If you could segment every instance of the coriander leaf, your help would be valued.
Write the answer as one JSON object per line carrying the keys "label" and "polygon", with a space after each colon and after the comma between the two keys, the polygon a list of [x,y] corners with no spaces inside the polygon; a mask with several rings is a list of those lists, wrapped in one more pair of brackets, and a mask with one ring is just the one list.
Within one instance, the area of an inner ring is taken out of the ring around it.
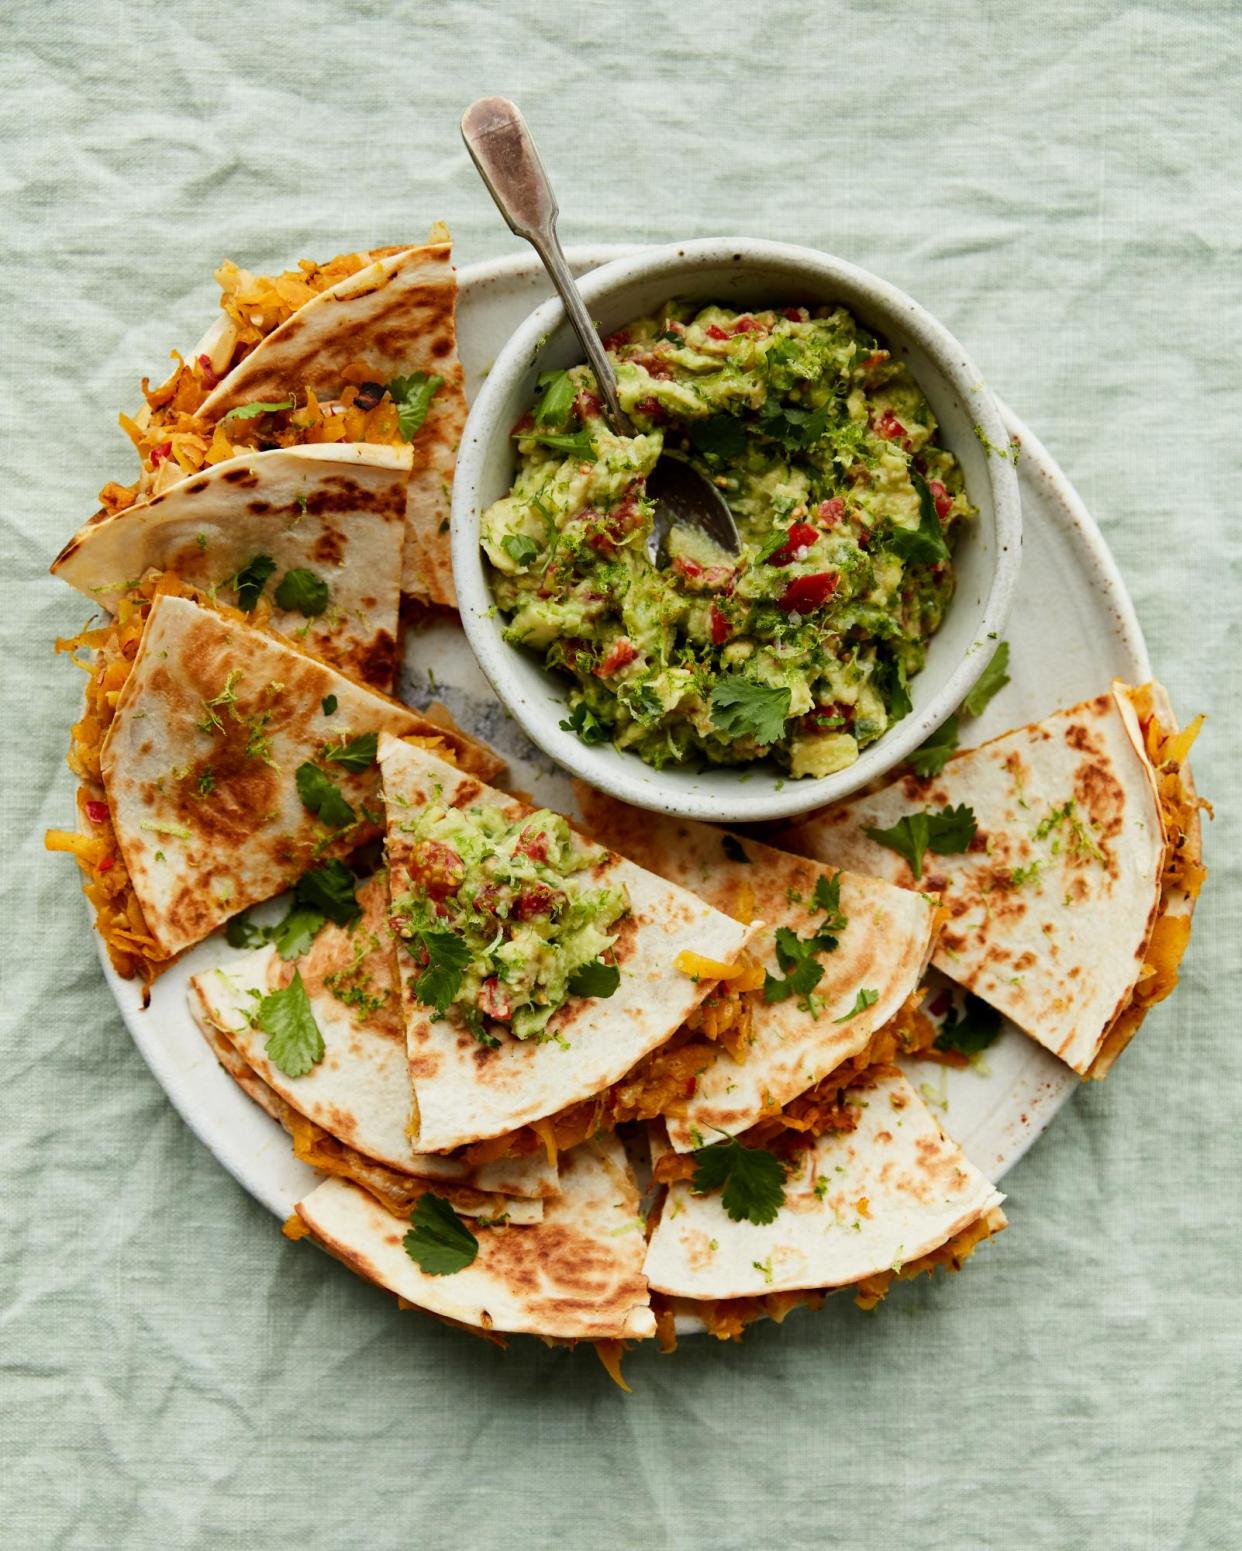
{"label": "coriander leaf", "polygon": [[928,848],[939,855],[965,852],[973,840],[977,825],[973,810],[965,805],[944,808],[938,812],[927,810],[905,816],[888,829],[867,826],[864,831],[871,839],[903,856],[909,863],[915,879],[921,878],[923,857]]}
{"label": "coriander leaf", "polygon": [[930,840],[928,817],[926,811],[903,816],[895,825],[888,828],[865,826],[864,831],[869,838],[903,856],[909,864],[916,880],[922,876],[922,861]]}
{"label": "coriander leaf", "polygon": [[309,951],[315,937],[325,924],[325,917],[320,911],[294,903],[281,921],[266,930],[268,936],[283,960],[288,961],[300,957]]}
{"label": "coriander leaf", "polygon": [[776,527],[764,541],[756,557],[756,563],[765,561],[779,550],[785,548],[789,541],[789,534],[787,529]]}
{"label": "coriander leaf", "polygon": [[250,949],[273,943],[282,958],[287,961],[301,956],[309,950],[315,936],[325,923],[325,918],[320,912],[294,903],[281,921],[271,926],[257,926],[249,920],[247,912],[243,912],[231,920],[226,928],[226,939],[232,947]]}
{"label": "coriander leaf", "polygon": [[243,911],[228,922],[225,932],[226,940],[230,946],[240,949],[251,949],[261,946],[268,941],[267,929],[253,924],[248,917],[248,912]]}
{"label": "coriander leaf", "polygon": [[912,472],[910,477],[918,496],[920,515],[919,527],[914,530],[892,527],[885,533],[884,543],[887,548],[907,561],[920,564],[932,564],[950,560],[950,553],[939,517],[936,512],[934,499],[926,482],[919,474]]}
{"label": "coriander leaf", "polygon": [[255,418],[262,414],[281,412],[294,406],[295,400],[291,397],[285,400],[277,402],[267,401],[255,401],[235,408],[227,412],[221,419],[225,420],[238,420],[243,421]]}
{"label": "coriander leaf", "polygon": [[832,1021],[836,1024],[842,1024],[850,1021],[878,1001],[879,997],[879,990],[868,988],[861,988],[858,992],[854,1003],[850,1010],[841,1017]]}
{"label": "coriander leaf", "polygon": [[958,746],[959,738],[959,718],[955,713],[917,749],[907,756],[907,761],[920,777],[929,778],[939,773]]}
{"label": "coriander leaf", "polygon": [[937,813],[929,813],[930,837],[930,849],[937,854],[951,854],[965,852],[969,848],[977,830],[977,820],[973,811],[968,805],[960,804],[955,807],[945,807]]}
{"label": "coriander leaf", "polygon": [[420,946],[427,961],[415,980],[413,988],[420,1003],[431,1007],[440,1014],[445,1013],[461,989],[464,969],[471,963],[471,952],[466,943],[452,932],[420,930],[406,946],[417,958]]}
{"label": "coriander leaf", "polygon": [[781,405],[769,398],[759,410],[761,430],[779,442],[788,452],[804,451],[823,438],[828,428],[829,408],[825,404],[811,411],[789,404]]}
{"label": "coriander leaf", "polygon": [[514,562],[519,565],[525,565],[537,557],[539,550],[537,545],[526,535],[518,534],[509,534],[502,541],[502,547]]}
{"label": "coriander leaf", "polygon": [[877,656],[875,671],[875,682],[886,703],[889,725],[894,724],[910,713],[913,707],[909,691],[906,668],[900,660],[882,653]]}
{"label": "coriander leaf", "polygon": [[833,930],[843,930],[847,922],[841,910],[840,897],[840,884],[841,874],[839,870],[830,879],[821,875],[817,878],[812,897],[815,908],[829,918],[824,924],[825,928]]}
{"label": "coriander leaf", "polygon": [[979,1054],[993,1043],[999,1034],[1001,1021],[999,1012],[968,991],[960,1014],[949,1014],[935,1042],[935,1048],[944,1051],[953,1051],[968,1057]]}
{"label": "coriander leaf", "polygon": [[318,911],[335,924],[343,926],[358,918],[362,913],[355,896],[355,877],[342,861],[334,859],[322,865],[312,869],[302,876],[295,888],[295,902]]}
{"label": "coriander leaf", "polygon": [[738,838],[730,834],[724,834],[722,838],[722,848],[727,858],[738,863],[750,864],[751,860]]}
{"label": "coriander leaf", "polygon": [[483,1015],[475,1008],[463,1005],[458,1010],[464,1024],[476,1042],[487,1048],[498,1049],[501,1045],[501,1040],[487,1030]]}
{"label": "coriander leaf", "polygon": [[266,554],[260,554],[253,557],[231,580],[237,596],[237,606],[243,611],[248,613],[254,610],[268,580],[277,568],[275,560]]}
{"label": "coriander leaf", "polygon": [[299,971],[295,969],[292,981],[285,987],[262,998],[258,1006],[255,1020],[258,1028],[269,1036],[265,1048],[267,1055],[282,1073],[291,1078],[302,1077],[324,1058],[325,1048],[322,1034],[314,1017],[306,990]]}
{"label": "coriander leaf", "polygon": [[806,996],[815,989],[824,974],[824,966],[817,961],[815,954],[823,947],[818,938],[802,939],[788,927],[778,927],[775,933],[775,948],[779,967],[786,973],[783,979],[766,972],[763,990],[765,1003],[781,1002],[792,995]]}
{"label": "coriander leaf", "polygon": [[577,734],[583,743],[589,746],[609,741],[609,731],[585,705],[580,703],[571,712],[569,717],[558,724],[561,729]]}
{"label": "coriander leaf", "polygon": [[740,457],[746,451],[747,437],[745,429],[739,420],[728,414],[714,414],[705,419],[692,422],[689,427],[689,437],[696,450],[707,458],[723,460]]}
{"label": "coriander leaf", "polygon": [[568,982],[568,989],[571,995],[604,999],[611,997],[619,987],[620,971],[618,966],[596,959],[580,966],[571,973]]}
{"label": "coriander leaf", "polygon": [[963,702],[962,709],[971,716],[980,716],[989,702],[1010,680],[1007,670],[1010,650],[1008,641],[1002,641],[997,647],[983,673]]}
{"label": "coriander leaf", "polygon": [[547,371],[539,375],[537,385],[544,392],[534,412],[536,424],[564,423],[575,401],[577,390],[567,371]]}
{"label": "coriander leaf", "polygon": [[791,690],[787,687],[774,687],[734,674],[719,678],[712,691],[710,700],[712,724],[730,738],[751,737],[759,744],[773,744],[781,738],[791,702]]}
{"label": "coriander leaf", "polygon": [[376,763],[378,746],[378,734],[374,731],[351,738],[342,738],[338,743],[326,745],[322,751],[322,757],[329,762],[337,764],[353,772],[363,771]]}
{"label": "coriander leaf", "polygon": [[723,1187],[722,1204],[730,1219],[764,1225],[774,1221],[785,1199],[785,1167],[773,1154],[762,1149],[749,1148],[733,1137],[694,1150],[695,1170],[691,1184],[695,1194],[702,1194]]}
{"label": "coriander leaf", "polygon": [[400,434],[406,442],[412,441],[424,424],[435,396],[445,381],[442,377],[419,371],[406,376],[394,378],[387,385],[387,390],[397,408]]}
{"label": "coriander leaf", "polygon": [[449,1201],[429,1192],[420,1197],[410,1216],[412,1226],[403,1239],[403,1246],[407,1254],[425,1274],[436,1276],[453,1274],[472,1264],[478,1255],[479,1239],[465,1224]]}
{"label": "coriander leaf", "polygon": [[295,779],[298,793],[304,806],[312,813],[317,814],[325,825],[338,830],[356,821],[355,810],[344,797],[338,785],[313,763],[304,762],[297,769]]}
{"label": "coriander leaf", "polygon": [[336,695],[330,694],[321,701],[321,708],[325,716],[330,716],[334,714],[338,707],[339,702]]}
{"label": "coriander leaf", "polygon": [[329,599],[329,588],[327,583],[315,573],[305,568],[295,568],[287,571],[275,590],[275,601],[281,609],[292,612],[297,611],[307,618],[321,615],[327,607]]}
{"label": "coriander leaf", "polygon": [[527,439],[541,443],[553,449],[582,460],[593,459],[596,455],[596,444],[589,430],[584,428],[573,434],[544,433],[528,431],[514,433],[515,439]]}

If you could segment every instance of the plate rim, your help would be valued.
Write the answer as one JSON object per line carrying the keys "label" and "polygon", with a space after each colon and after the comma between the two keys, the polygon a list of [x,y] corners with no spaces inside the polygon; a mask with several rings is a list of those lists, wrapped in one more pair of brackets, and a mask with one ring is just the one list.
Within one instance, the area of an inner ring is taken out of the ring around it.
{"label": "plate rim", "polygon": [[[208,1109],[181,1086],[172,1046],[161,1041],[156,1021],[148,1021],[137,982],[123,980],[111,965],[104,942],[95,930],[88,901],[81,899],[108,991],[133,1042],[162,1092],[192,1134],[247,1193],[282,1221],[286,1209],[260,1171],[257,1158],[237,1159],[216,1149],[208,1119]],[[1102,531],[1064,470],[1037,435],[994,393],[1004,424],[1049,485],[1062,510],[1057,519],[1087,550],[1107,602],[1112,607],[1124,650],[1133,660],[1139,682],[1151,677],[1151,659],[1135,605]],[[994,1184],[1004,1177],[1048,1130],[1058,1112],[1082,1083],[1067,1066],[1056,1089],[1042,1104],[1037,1120],[1026,1123],[996,1169],[980,1165]],[[457,272],[459,306],[466,287],[479,288],[508,280],[521,280],[538,272],[540,265],[534,254],[519,250],[462,266]],[[566,249],[566,258],[576,271],[590,269],[649,247],[647,244],[578,244]]]}

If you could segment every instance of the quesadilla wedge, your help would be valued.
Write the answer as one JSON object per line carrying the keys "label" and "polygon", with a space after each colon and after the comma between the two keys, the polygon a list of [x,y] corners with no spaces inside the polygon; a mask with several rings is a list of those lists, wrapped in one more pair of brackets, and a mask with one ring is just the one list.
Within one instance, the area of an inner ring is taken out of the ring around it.
{"label": "quesadilla wedge", "polygon": [[[738,1338],[746,1324],[761,1316],[780,1319],[801,1301],[817,1306],[826,1292],[852,1287],[861,1306],[869,1309],[885,1295],[891,1282],[940,1267],[956,1270],[982,1240],[1003,1229],[1002,1196],[945,1135],[907,1080],[893,1067],[878,1067],[858,1077],[844,1093],[846,1113],[839,1128],[827,1130],[789,1156],[783,1203],[767,1223],[729,1215],[721,1190],[696,1195],[692,1176],[669,1183],[643,1268],[660,1308],[662,1338],[667,1346],[676,1314],[696,1313],[720,1339]],[[686,1177],[692,1161],[669,1157]],[[663,1160],[657,1157],[656,1178],[661,1178]]]}
{"label": "quesadilla wedge", "polygon": [[[740,920],[763,919],[763,931],[750,942],[749,953],[765,968],[765,984],[751,995],[748,1039],[698,1074],[692,1091],[666,1117],[669,1140],[676,1151],[688,1151],[720,1131],[742,1131],[851,1062],[857,1070],[917,1047],[916,1027],[931,1041],[936,1033],[929,1022],[910,1015],[933,946],[938,920],[936,897],[899,888],[879,879],[839,871],[709,825],[634,809],[578,783],[575,790],[586,828],[598,840]],[[891,1042],[884,1034],[896,1019]]]}
{"label": "quesadilla wedge", "polygon": [[[245,1089],[292,1133],[295,1154],[312,1165],[356,1180],[392,1209],[408,1211],[428,1180],[453,1183],[494,1194],[540,1199],[558,1192],[557,1172],[541,1152],[472,1166],[458,1157],[416,1154],[408,1139],[409,1081],[393,940],[387,924],[388,878],[379,874],[359,887],[357,899],[363,915],[347,926],[323,924],[304,955],[290,963],[270,944],[190,978],[189,997],[192,1014],[219,1056],[224,1046],[243,1065],[222,1057],[226,1070],[252,1079]],[[300,1018],[300,1028],[291,1047],[269,1033],[284,1015]]]}
{"label": "quesadilla wedge", "polygon": [[[864,869],[906,886],[940,891],[951,916],[933,959],[939,969],[988,1002],[1084,1077],[1103,1078],[1152,1005],[1171,993],[1189,937],[1192,911],[1203,880],[1199,807],[1186,759],[1200,721],[1179,733],[1165,691],[1156,683],[1133,689],[1117,681],[1107,693],[952,757],[934,778],[909,777],[840,804],[788,834],[792,847],[834,865]],[[965,850],[911,854],[912,844],[927,835],[925,815],[969,808]]]}
{"label": "quesadilla wedge", "polygon": [[641,1266],[645,1249],[638,1187],[620,1144],[611,1136],[581,1144],[561,1160],[561,1194],[545,1203],[542,1223],[531,1226],[479,1227],[476,1255],[459,1270],[438,1274],[426,1272],[404,1247],[409,1223],[388,1213],[359,1187],[335,1178],[324,1183],[296,1206],[296,1217],[285,1230],[292,1237],[308,1236],[360,1275],[428,1313],[482,1331],[527,1333],[558,1340],[619,1340],[649,1337],[656,1327]]}
{"label": "quesadilla wedge", "polygon": [[151,979],[174,955],[247,906],[279,893],[313,867],[323,867],[377,833],[382,820],[373,750],[380,732],[419,737],[449,757],[492,777],[504,766],[490,751],[308,657],[290,641],[252,626],[244,615],[187,594],[167,572],[121,600],[114,623],[63,645],[93,648],[85,714],[74,728],[69,764],[79,776],[79,833],[49,832],[48,848],[73,852],[87,876],[86,890],[118,974]]}
{"label": "quesadilla wedge", "polygon": [[312,1121],[262,1080],[226,1035],[199,1008],[191,1007],[199,1027],[218,1061],[241,1089],[291,1136],[293,1154],[304,1163],[326,1175],[354,1182],[390,1213],[408,1214],[430,1189],[447,1198],[461,1216],[530,1223],[543,1220],[543,1199],[486,1191],[470,1179],[439,1179],[399,1172],[354,1149]]}
{"label": "quesadilla wedge", "polygon": [[397,931],[417,1146],[437,1152],[509,1133],[601,1092],[669,1038],[703,1000],[762,924],[743,926],[693,896],[573,833],[563,818],[512,799],[419,749],[385,736],[379,752],[387,814],[392,926]]}
{"label": "quesadilla wedge", "polygon": [[341,256],[322,266],[304,262],[297,272],[261,278],[228,263],[216,273],[222,287],[221,316],[186,362],[174,352],[178,365],[169,380],[153,390],[143,381],[144,407],[135,417],[120,417],[143,462],[141,477],[130,487],[110,482],[101,492],[101,518],[159,494],[214,464],[267,447],[350,442],[412,446],[413,464],[408,490],[402,590],[434,603],[455,604],[448,537],[449,487],[466,412],[464,382],[455,344],[456,282],[446,228],[438,227],[427,245]]}
{"label": "quesadilla wedge", "polygon": [[257,621],[294,638],[317,656],[375,688],[390,692],[395,678],[402,547],[412,453],[410,447],[339,443],[261,451],[215,464],[144,502],[86,524],[61,552],[51,571],[114,613],[121,598],[150,571],[174,573],[185,583],[254,615]]}

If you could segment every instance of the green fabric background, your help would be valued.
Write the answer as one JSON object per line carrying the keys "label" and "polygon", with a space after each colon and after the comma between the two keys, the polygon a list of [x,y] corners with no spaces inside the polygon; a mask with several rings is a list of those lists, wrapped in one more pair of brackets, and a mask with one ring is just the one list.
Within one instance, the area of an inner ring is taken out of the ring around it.
{"label": "green fabric background", "polygon": [[[1236,5],[925,4],[469,3],[10,3],[0,17],[0,495],[4,540],[4,951],[0,1003],[0,1541],[15,1548],[688,1546],[1223,1547],[1239,1544],[1239,1230],[1239,697],[1242,30]],[[85,611],[44,569],[106,479],[132,467],[115,415],[211,313],[211,268],[226,254],[259,268],[421,234],[435,216],[450,220],[464,262],[514,247],[467,162],[455,125],[469,99],[497,90],[522,100],[559,185],[566,241],[650,239],[733,231],[816,244],[888,276],[941,316],[1074,478],[1127,576],[1159,671],[1183,712],[1211,712],[1196,770],[1222,812],[1208,838],[1212,872],[1179,996],[1157,1012],[1106,1086],[1085,1088],[1008,1181],[1012,1229],[957,1281],[905,1287],[871,1319],[843,1301],[730,1347],[692,1341],[673,1359],[634,1354],[632,1399],[615,1392],[593,1359],[519,1343],[506,1354],[416,1318],[280,1233],[180,1123],[128,1040],[88,945],[75,869],[41,852],[41,829],[71,814],[63,748],[80,681],[49,645]]]}

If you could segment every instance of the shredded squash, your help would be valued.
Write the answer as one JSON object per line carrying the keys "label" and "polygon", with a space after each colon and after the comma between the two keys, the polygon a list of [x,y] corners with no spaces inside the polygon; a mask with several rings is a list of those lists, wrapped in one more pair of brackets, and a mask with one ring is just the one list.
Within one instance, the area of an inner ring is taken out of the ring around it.
{"label": "shredded squash", "polygon": [[[593,1098],[572,1105],[546,1119],[504,1135],[467,1146],[460,1155],[474,1167],[504,1157],[520,1157],[544,1148],[553,1164],[557,1155],[589,1138],[612,1131],[625,1122],[684,1112],[686,1101],[693,1096],[700,1076],[715,1062],[722,1048],[736,1061],[744,1060],[751,1041],[754,992],[737,990],[738,978],[718,984],[673,1038],[639,1062],[626,1076]],[[747,961],[742,968],[753,979],[755,968]]]}
{"label": "shredded squash", "polygon": [[[808,1289],[710,1301],[670,1298],[654,1293],[652,1299],[661,1351],[668,1352],[676,1349],[675,1320],[677,1313],[698,1316],[715,1339],[739,1341],[748,1325],[765,1318],[781,1323],[794,1308],[802,1306],[818,1311],[831,1289]],[[951,1273],[959,1271],[979,1245],[1005,1227],[1003,1214],[996,1209],[957,1234],[933,1252],[852,1285],[856,1304],[864,1310],[872,1310],[885,1296],[894,1280],[906,1280],[941,1269]]]}
{"label": "shredded squash", "polygon": [[[166,381],[153,389],[145,377],[142,382],[143,406],[133,417],[122,413],[118,420],[138,452],[143,472],[131,486],[109,481],[98,494],[102,509],[116,513],[213,464],[255,449],[344,441],[402,445],[396,407],[387,391],[378,400],[372,390],[359,398],[359,389],[374,377],[364,362],[355,362],[342,373],[345,384],[338,400],[323,404],[311,390],[288,410],[247,419],[225,417],[213,422],[198,414],[209,394],[258,344],[318,294],[403,249],[394,247],[336,257],[323,265],[301,260],[297,269],[274,276],[257,276],[226,260],[215,273],[221,288],[221,316],[198,354],[188,362],[174,350],[175,368]],[[431,240],[444,240],[447,234],[437,227]]]}
{"label": "shredded squash", "polygon": [[[230,620],[263,630],[271,618],[271,603],[261,595],[252,613],[244,613],[207,596],[170,572],[150,572],[119,597],[116,614],[108,624],[56,642],[56,651],[69,654],[88,674],[83,715],[72,727],[67,763],[79,780],[77,799],[80,831],[49,830],[44,838],[47,849],[74,855],[85,876],[84,891],[95,911],[97,928],[105,941],[112,964],[124,979],[140,977],[148,984],[175,960],[160,955],[133,890],[115,834],[101,775],[100,761],[103,745],[137,654],[154,599],[163,595],[184,596]],[[437,735],[412,735],[405,739],[456,765],[456,750]],[[314,654],[290,637],[280,636],[281,644],[315,661]],[[95,653],[92,661],[76,654],[83,650]]]}
{"label": "shredded squash", "polygon": [[75,655],[73,660],[89,670],[83,715],[72,727],[68,764],[79,780],[77,805],[81,830],[76,836],[55,829],[44,838],[47,849],[73,853],[85,877],[83,889],[95,912],[96,923],[116,972],[127,980],[139,976],[148,984],[172,961],[163,957],[149,931],[128,876],[113,827],[100,772],[102,746],[138,650],[152,602],[157,595],[191,593],[172,572],[151,575],[121,597],[112,623],[57,642],[57,651],[75,654],[82,649],[95,651],[93,663],[85,663]]}
{"label": "shredded squash", "polygon": [[1157,714],[1152,686],[1146,685],[1131,691],[1131,701],[1138,717],[1146,752],[1154,771],[1159,804],[1166,833],[1166,847],[1156,919],[1145,954],[1144,971],[1135,988],[1129,1005],[1117,1016],[1086,1076],[1097,1081],[1105,1077],[1152,1007],[1170,995],[1178,983],[1181,962],[1189,942],[1193,907],[1207,874],[1201,858],[1200,812],[1211,812],[1210,805],[1197,796],[1186,760],[1205,719],[1201,714],[1180,731],[1170,731]]}
{"label": "shredded squash", "polygon": [[600,1339],[592,1342],[598,1358],[614,1383],[627,1395],[633,1392],[623,1377],[621,1369],[622,1360],[629,1348],[627,1342],[617,1339]]}

